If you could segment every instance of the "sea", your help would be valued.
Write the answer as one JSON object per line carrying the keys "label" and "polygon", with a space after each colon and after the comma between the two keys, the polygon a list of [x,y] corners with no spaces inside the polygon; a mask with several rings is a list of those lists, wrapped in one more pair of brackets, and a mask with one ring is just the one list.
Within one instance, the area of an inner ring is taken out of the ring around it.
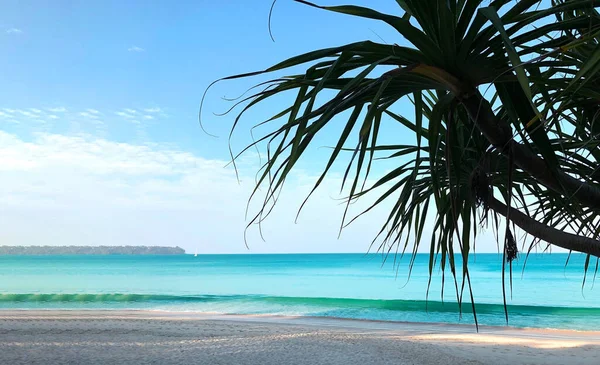
{"label": "sea", "polygon": [[584,282],[585,254],[536,253],[526,258],[523,253],[512,265],[512,286],[508,269],[504,272],[508,323],[505,315],[502,276],[502,256],[497,254],[471,254],[469,265],[474,307],[466,284],[459,306],[456,291],[462,287],[460,258],[456,257],[459,267],[456,281],[448,268],[443,276],[438,262],[430,275],[428,254],[418,254],[412,262],[410,257],[385,257],[379,254],[267,254],[144,256],[0,256],[0,309],[110,309],[181,311],[230,314],[260,314],[294,316],[325,317],[389,321],[436,322],[474,324],[473,306],[480,325],[588,330],[600,329],[600,287],[594,289],[596,261],[591,259]]}

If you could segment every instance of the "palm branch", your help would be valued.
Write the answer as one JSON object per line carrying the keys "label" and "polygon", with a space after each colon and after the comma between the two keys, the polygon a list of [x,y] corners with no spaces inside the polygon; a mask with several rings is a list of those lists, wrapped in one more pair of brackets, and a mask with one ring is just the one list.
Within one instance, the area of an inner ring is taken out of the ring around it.
{"label": "palm branch", "polygon": [[[368,194],[377,196],[366,212],[388,200],[394,204],[374,241],[381,252],[406,251],[412,243],[412,259],[420,245],[430,244],[430,276],[438,258],[443,272],[449,268],[454,279],[459,305],[466,285],[471,295],[468,262],[480,224],[490,221],[498,227],[499,217],[503,217],[503,275],[517,255],[515,226],[530,239],[527,255],[540,241],[587,255],[586,272],[591,257],[600,257],[599,225],[600,199],[600,122],[600,31],[599,0],[551,0],[492,1],[472,0],[397,0],[399,16],[351,5],[321,6],[302,0],[295,1],[311,7],[386,22],[411,46],[366,41],[313,51],[286,60],[264,70],[225,78],[231,80],[303,67],[305,71],[296,75],[279,77],[263,84],[264,89],[242,100],[246,103],[234,122],[233,131],[246,111],[282,93],[295,92],[295,100],[259,126],[270,129],[253,144],[267,143],[267,161],[260,169],[253,197],[266,185],[261,207],[249,224],[260,222],[269,214],[290,172],[318,134],[336,117],[346,120],[325,167],[312,190],[317,189],[344,151],[352,153],[343,180],[348,192],[347,205]],[[400,123],[414,138],[414,144],[388,145],[379,142],[382,122]],[[402,162],[368,186],[364,184],[382,152]],[[403,115],[396,103],[408,97],[414,106],[414,115]],[[423,237],[427,213],[436,213],[430,238]],[[462,266],[454,262],[456,253],[462,258]]]}

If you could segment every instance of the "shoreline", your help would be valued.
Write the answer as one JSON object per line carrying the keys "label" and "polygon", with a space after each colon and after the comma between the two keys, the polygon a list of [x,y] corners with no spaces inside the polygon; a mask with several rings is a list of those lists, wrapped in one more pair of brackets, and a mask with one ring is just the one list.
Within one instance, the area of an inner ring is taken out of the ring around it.
{"label": "shoreline", "polygon": [[481,364],[496,363],[557,365],[567,363],[600,364],[600,331],[588,331],[527,329],[508,327],[482,326],[477,334],[474,325],[394,322],[330,318],[263,315],[240,315],[188,312],[173,312],[150,310],[0,310],[0,363],[22,364],[71,363],[102,364],[135,363],[177,364],[182,363],[231,364],[370,364]]}
{"label": "shoreline", "polygon": [[[324,321],[336,324],[365,323],[366,325],[397,326],[421,328],[425,329],[429,327],[453,330],[461,330],[474,333],[500,332],[558,333],[595,335],[600,339],[600,331],[571,329],[567,328],[522,327],[507,325],[479,325],[477,330],[476,324],[441,322],[406,321],[382,320],[373,319],[323,316],[288,315],[276,314],[252,314],[192,311],[174,311],[162,309],[141,309],[131,308],[127,309],[113,308],[94,309],[78,308],[15,308],[6,309],[0,308],[0,319],[7,317],[16,317],[20,314],[26,314],[25,316],[45,317],[49,314],[64,318],[78,318],[77,314],[96,315],[105,318],[120,317],[158,319],[166,318],[171,319],[243,321],[250,321],[286,324],[287,323],[299,323],[309,325],[314,325]],[[109,316],[116,312],[116,316]]]}
{"label": "shoreline", "polygon": [[429,334],[433,332],[478,336],[482,337],[489,335],[523,338],[558,339],[568,341],[576,339],[588,339],[592,342],[600,344],[600,331],[584,331],[567,329],[539,328],[526,328],[506,326],[479,326],[479,332],[473,324],[460,324],[437,322],[410,322],[345,318],[331,317],[277,315],[263,314],[229,314],[210,312],[176,311],[133,309],[122,310],[114,309],[99,310],[95,309],[11,309],[7,310],[1,309],[0,314],[0,320],[11,319],[36,319],[43,320],[47,319],[58,320],[99,319],[156,320],[197,321],[217,321],[241,323],[252,323],[282,325],[297,325],[315,327],[324,327],[342,329],[358,329],[370,331],[395,331],[407,334]]}

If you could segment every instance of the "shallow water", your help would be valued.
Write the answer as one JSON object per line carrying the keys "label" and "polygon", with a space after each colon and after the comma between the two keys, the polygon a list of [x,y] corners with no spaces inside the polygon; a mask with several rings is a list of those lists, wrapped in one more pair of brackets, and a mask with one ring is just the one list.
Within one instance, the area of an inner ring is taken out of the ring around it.
{"label": "shallow water", "polygon": [[[446,272],[443,303],[441,296],[441,274],[438,268],[434,269],[428,298],[429,255],[418,255],[408,282],[408,258],[404,258],[396,268],[391,257],[384,265],[380,255],[346,254],[292,254],[286,255],[113,256],[0,256],[0,308],[49,309],[154,309],[249,314],[277,314],[426,322],[473,323],[473,311],[467,289],[463,295],[463,305],[459,311],[454,281],[450,272]],[[528,259],[524,273],[521,278],[524,256],[514,264],[512,298],[507,274],[507,300],[509,315],[509,325],[521,327],[596,329],[600,326],[600,289],[593,289],[595,261],[590,264],[586,285],[582,290],[585,255],[572,255],[566,267],[567,254],[531,254]],[[501,275],[501,256],[496,254],[477,254],[469,264],[477,317],[480,324],[506,325],[503,303]]]}

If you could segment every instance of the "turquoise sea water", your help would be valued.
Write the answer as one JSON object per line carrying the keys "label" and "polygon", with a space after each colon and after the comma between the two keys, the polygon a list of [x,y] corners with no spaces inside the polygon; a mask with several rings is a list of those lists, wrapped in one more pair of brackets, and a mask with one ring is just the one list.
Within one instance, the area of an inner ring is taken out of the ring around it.
{"label": "turquoise sea water", "polygon": [[[0,309],[146,309],[251,314],[269,314],[317,316],[399,321],[473,323],[470,301],[466,292],[461,317],[457,305],[453,279],[449,271],[446,275],[443,302],[441,296],[441,273],[435,269],[427,302],[426,289],[429,278],[427,255],[417,255],[411,277],[407,282],[409,258],[403,258],[397,271],[391,259],[383,266],[381,255],[345,254],[292,254],[286,255],[113,256],[0,256]],[[567,266],[565,254],[531,254],[521,278],[524,254],[514,266],[512,299],[507,285],[509,325],[521,327],[600,329],[600,288],[592,288],[595,262],[591,262],[586,284],[582,290],[585,255],[572,255]],[[502,304],[501,256],[494,254],[477,254],[470,267],[479,324],[506,325]]]}

